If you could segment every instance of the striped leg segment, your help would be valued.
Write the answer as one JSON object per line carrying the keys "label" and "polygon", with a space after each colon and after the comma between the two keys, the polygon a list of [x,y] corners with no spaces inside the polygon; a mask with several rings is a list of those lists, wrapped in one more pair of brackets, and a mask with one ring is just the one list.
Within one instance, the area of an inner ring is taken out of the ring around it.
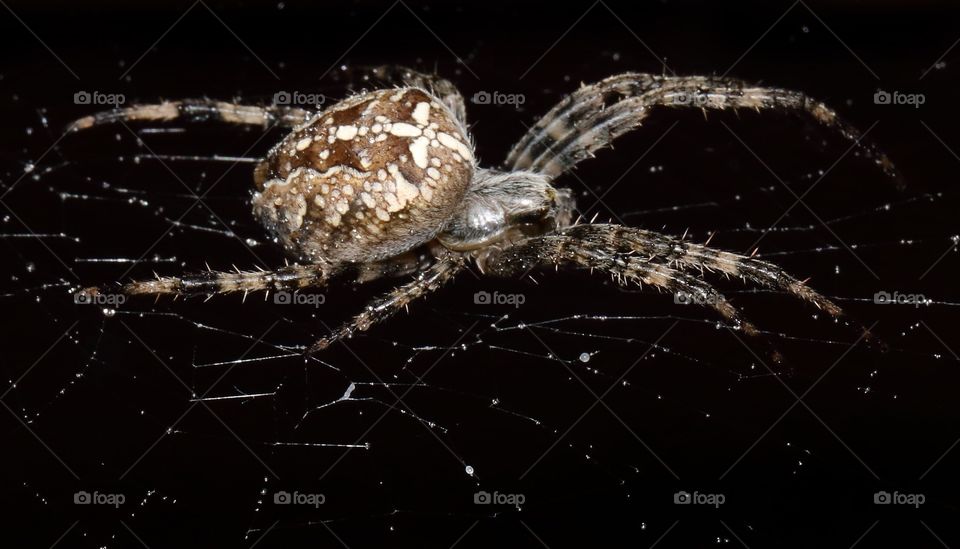
{"label": "striped leg segment", "polygon": [[506,163],[512,169],[527,169],[541,172],[555,177],[570,169],[599,149],[608,146],[614,139],[639,125],[654,107],[727,109],[777,110],[807,114],[822,125],[832,129],[857,146],[864,155],[872,160],[901,187],[901,181],[891,161],[873,144],[862,139],[859,131],[841,119],[832,108],[800,92],[779,88],[754,86],[733,78],[659,76],[635,73],[628,73],[608,78],[592,85],[582,87],[558,104],[521,138],[509,154]]}
{"label": "striped leg segment", "polygon": [[450,280],[464,268],[465,262],[461,256],[452,255],[443,257],[411,281],[394,289],[371,302],[364,311],[334,330],[327,336],[319,340],[307,350],[308,354],[323,350],[338,340],[351,337],[356,331],[365,331],[373,325],[386,319],[416,300],[437,289]]}
{"label": "striped leg segment", "polygon": [[[171,295],[184,297],[239,292],[246,293],[265,290],[296,290],[324,285],[333,273],[324,266],[316,265],[290,265],[274,271],[247,271],[223,272],[211,271],[178,277],[158,277],[154,280],[134,281],[121,286],[119,292],[126,295]],[[109,290],[96,287],[91,287],[79,291],[88,296],[109,292]]]}
{"label": "striped leg segment", "polygon": [[739,277],[754,284],[782,291],[813,304],[835,318],[844,314],[839,306],[787,273],[775,264],[754,258],[730,252],[718,250],[651,231],[609,224],[587,224],[562,229],[559,234],[600,242],[623,253],[631,253],[682,269],[690,269],[716,271],[730,276]]}
{"label": "striped leg segment", "polygon": [[582,225],[557,234],[531,238],[506,249],[487,252],[477,260],[483,271],[502,276],[517,276],[537,267],[553,267],[559,265],[570,265],[610,273],[621,284],[625,285],[630,282],[644,283],[675,294],[679,297],[690,302],[710,307],[750,335],[756,335],[758,331],[754,325],[742,318],[738,310],[721,294],[708,283],[665,265],[652,262],[640,256],[618,251],[618,247],[611,242],[615,235],[604,231],[581,231],[572,229],[597,227],[593,225]]}
{"label": "striped leg segment", "polygon": [[240,125],[251,125],[267,127],[275,124],[281,127],[294,127],[306,122],[315,112],[297,107],[272,105],[264,106],[245,105],[208,99],[188,99],[151,104],[135,105],[101,112],[78,119],[67,127],[67,132],[74,132],[98,126],[120,122],[153,122],[182,121],[191,123],[211,121]]}

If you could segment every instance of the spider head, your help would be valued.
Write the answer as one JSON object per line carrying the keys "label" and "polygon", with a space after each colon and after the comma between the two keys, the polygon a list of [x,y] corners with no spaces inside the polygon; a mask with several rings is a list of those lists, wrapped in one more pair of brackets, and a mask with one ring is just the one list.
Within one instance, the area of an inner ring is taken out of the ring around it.
{"label": "spider head", "polygon": [[545,234],[571,223],[574,203],[569,190],[556,188],[551,185],[548,177],[539,173],[526,171],[504,172],[480,169],[467,193],[459,210],[449,221],[438,239],[445,247],[458,251],[474,250],[491,244],[514,241],[527,237]]}
{"label": "spider head", "polygon": [[292,255],[306,262],[334,264],[367,262],[390,258],[432,240],[461,203],[475,171],[473,150],[465,129],[438,99],[418,87],[378,90],[353,96],[330,107],[293,131],[272,150],[256,170],[253,211],[265,228]]}

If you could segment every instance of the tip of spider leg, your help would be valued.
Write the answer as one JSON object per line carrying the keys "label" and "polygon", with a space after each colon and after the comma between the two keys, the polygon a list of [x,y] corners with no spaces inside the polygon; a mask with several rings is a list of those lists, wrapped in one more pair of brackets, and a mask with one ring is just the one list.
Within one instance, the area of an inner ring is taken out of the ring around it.
{"label": "tip of spider leg", "polygon": [[760,333],[759,329],[752,323],[748,321],[744,320],[740,320],[739,324],[742,331],[747,335],[751,337],[759,337]]}
{"label": "tip of spider leg", "polygon": [[776,349],[772,349],[770,352],[770,359],[773,363],[778,364],[782,364],[784,359],[782,354]]}
{"label": "tip of spider leg", "polygon": [[331,342],[328,338],[324,338],[319,340],[308,348],[305,353],[306,355],[310,355],[324,350],[330,346]]}

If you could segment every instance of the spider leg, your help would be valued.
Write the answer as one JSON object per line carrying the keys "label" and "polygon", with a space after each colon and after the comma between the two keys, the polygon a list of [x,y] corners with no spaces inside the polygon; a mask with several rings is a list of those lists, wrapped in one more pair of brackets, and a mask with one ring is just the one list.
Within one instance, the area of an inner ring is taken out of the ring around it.
{"label": "spider leg", "polygon": [[[228,272],[210,271],[177,277],[158,277],[154,280],[133,281],[121,286],[119,292],[126,295],[169,295],[182,296],[211,295],[223,293],[242,292],[246,293],[263,290],[297,290],[312,286],[321,286],[335,273],[324,265],[291,265],[272,271],[240,271]],[[88,295],[94,295],[102,292],[101,288],[91,287],[79,291]]]}
{"label": "spider leg", "polygon": [[780,88],[754,86],[738,79],[700,76],[683,77],[629,73],[611,77],[589,86],[584,86],[560,102],[524,135],[511,151],[505,163],[512,169],[530,169],[555,177],[570,169],[599,149],[608,146],[614,139],[639,125],[654,107],[690,107],[703,109],[731,109],[778,110],[805,113],[824,126],[837,131],[846,139],[856,144],[867,158],[871,158],[886,174],[902,184],[893,164],[874,144],[865,141],[857,129],[840,118],[836,112],[825,104],[797,91]]}
{"label": "spider leg", "polygon": [[[258,291],[280,290],[295,291],[309,287],[323,286],[331,278],[350,269],[356,282],[362,283],[382,277],[393,277],[406,275],[425,269],[427,256],[411,251],[389,260],[335,268],[323,264],[291,265],[272,271],[245,271],[221,272],[209,270],[205,272],[179,277],[158,277],[154,280],[134,281],[121,286],[120,293],[127,295],[172,295],[184,297],[239,292],[248,293]],[[100,293],[101,288],[91,287],[80,291],[88,295]]]}
{"label": "spider leg", "polygon": [[364,311],[334,330],[327,336],[319,340],[307,350],[308,354],[323,350],[338,340],[351,337],[356,331],[365,331],[372,325],[384,320],[412,302],[437,289],[452,278],[465,267],[464,259],[458,255],[450,255],[441,258],[411,281],[394,289],[371,302]]}
{"label": "spider leg", "polygon": [[843,315],[842,309],[830,300],[804,284],[775,264],[744,255],[715,249],[646,230],[615,226],[608,226],[604,229],[617,233],[613,238],[627,243],[632,250],[640,254],[656,257],[684,268],[715,270],[730,276],[740,277],[750,282],[766,287],[781,290],[800,299],[813,304],[833,317],[839,317]]}
{"label": "spider leg", "polygon": [[378,78],[384,82],[395,83],[401,83],[406,86],[417,87],[427,90],[436,97],[451,111],[462,127],[463,135],[469,135],[466,131],[466,119],[464,99],[454,84],[448,80],[437,75],[424,73],[399,65],[381,65],[373,68],[371,72]]}
{"label": "spider leg", "polygon": [[715,249],[651,231],[618,225],[604,224],[585,224],[561,229],[558,234],[600,243],[605,248],[656,260],[660,263],[675,265],[679,268],[718,271],[729,276],[740,277],[755,284],[784,291],[800,299],[811,303],[835,318],[844,314],[839,306],[787,273],[780,267],[772,263],[743,255]]}
{"label": "spider leg", "polygon": [[261,126],[265,127],[275,124],[281,127],[294,127],[306,122],[315,112],[297,107],[272,105],[260,106],[239,104],[209,99],[186,99],[152,104],[136,105],[104,111],[78,119],[67,127],[66,132],[74,132],[102,125],[120,122],[163,121],[179,120],[191,123],[195,122],[216,121],[229,124]]}
{"label": "spider leg", "polygon": [[578,267],[605,271],[613,275],[619,283],[640,282],[677,294],[682,294],[692,302],[711,307],[749,335],[757,335],[758,331],[753,324],[743,319],[739,312],[727,299],[708,283],[663,264],[659,264],[642,257],[618,252],[619,246],[612,240],[613,234],[602,225],[599,230],[581,230],[598,226],[581,225],[554,234],[531,238],[504,249],[491,249],[477,259],[483,272],[503,276],[513,276],[520,275],[534,268],[570,264]]}

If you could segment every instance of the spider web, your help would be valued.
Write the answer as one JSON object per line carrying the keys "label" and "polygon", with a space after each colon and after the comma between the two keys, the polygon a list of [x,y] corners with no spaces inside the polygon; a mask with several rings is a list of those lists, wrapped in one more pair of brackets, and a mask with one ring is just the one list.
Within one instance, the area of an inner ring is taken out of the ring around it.
{"label": "spider web", "polygon": [[[334,283],[296,304],[278,303],[274,295],[226,296],[183,301],[131,299],[121,304],[76,305],[71,291],[92,284],[202,270],[281,266],[285,259],[264,237],[247,208],[251,163],[282,135],[275,131],[232,131],[213,126],[114,127],[59,142],[39,164],[27,164],[57,136],[60,123],[41,110],[20,116],[26,148],[2,174],[8,209],[0,217],[7,260],[0,295],[9,319],[4,402],[18,419],[11,429],[14,499],[33,512],[80,517],[74,533],[99,546],[127,536],[166,540],[165,522],[202,512],[207,522],[198,538],[278,541],[318,532],[344,539],[400,539],[429,524],[433,537],[454,543],[467,532],[539,531],[558,516],[590,517],[613,532],[629,529],[641,543],[653,543],[677,524],[673,496],[679,491],[722,494],[740,514],[720,522],[693,512],[682,516],[702,526],[693,539],[766,539],[768,483],[794,490],[804,506],[817,500],[827,516],[835,505],[810,495],[834,482],[869,515],[872,493],[929,474],[951,440],[917,435],[917,425],[951,433],[931,378],[945,395],[959,361],[944,328],[956,319],[957,234],[942,220],[957,207],[957,194],[936,187],[897,193],[856,153],[833,166],[847,145],[796,122],[797,135],[770,137],[763,119],[678,113],[659,117],[560,183],[575,190],[583,215],[658,230],[724,249],[760,252],[841,304],[855,321],[872,328],[879,341],[863,342],[855,325],[838,323],[782,294],[710,277],[764,332],[755,340],[730,330],[707,309],[675,303],[674,296],[618,286],[599,274],[539,271],[522,280],[489,280],[472,271],[399,316],[323,353],[305,358],[304,349],[396,282]],[[484,140],[483,117],[503,112],[470,106],[482,158],[500,158],[510,141]],[[71,496],[79,492],[125,495],[121,506],[74,506]],[[922,306],[876,304],[875,293],[922,294]],[[807,190],[829,186],[830,193],[811,193],[810,206],[789,206]],[[335,75],[325,91],[335,98],[350,78]],[[912,450],[891,456],[889,440]],[[484,492],[502,499],[492,504],[476,503]]]}

